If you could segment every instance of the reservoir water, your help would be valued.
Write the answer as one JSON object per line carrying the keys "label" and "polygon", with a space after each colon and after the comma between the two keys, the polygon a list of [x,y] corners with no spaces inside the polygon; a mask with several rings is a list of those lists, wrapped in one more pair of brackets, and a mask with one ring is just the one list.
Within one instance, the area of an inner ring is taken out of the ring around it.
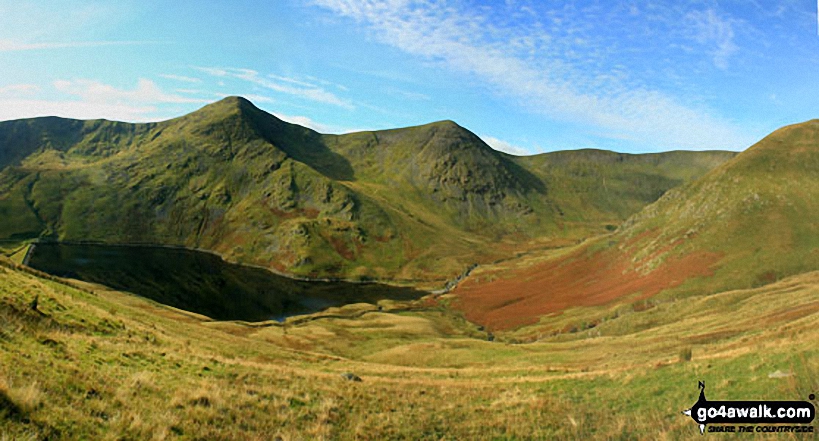
{"label": "reservoir water", "polygon": [[30,255],[29,266],[60,277],[67,277],[102,284],[118,290],[127,291],[173,307],[201,314],[217,320],[242,320],[247,321],[282,320],[289,316],[316,312],[328,307],[361,302],[375,303],[379,299],[408,300],[419,298],[428,293],[409,288],[397,287],[375,283],[304,281],[277,275],[263,269],[226,262],[216,255],[192,250],[151,246],[126,246],[87,244],[38,243]]}

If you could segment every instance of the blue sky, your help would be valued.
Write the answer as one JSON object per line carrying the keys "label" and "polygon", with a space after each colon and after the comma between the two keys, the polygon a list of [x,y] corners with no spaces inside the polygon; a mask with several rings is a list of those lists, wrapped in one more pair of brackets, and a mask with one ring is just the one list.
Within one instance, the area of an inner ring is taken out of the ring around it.
{"label": "blue sky", "polygon": [[58,1],[14,2],[0,0],[0,120],[49,115],[134,121],[154,121],[180,116],[227,95],[242,95],[278,117],[328,133],[401,127],[450,118],[476,133],[495,148],[517,154],[581,148],[599,148],[634,153],[682,149],[743,149],[780,126],[819,117],[819,35],[816,4],[813,0],[671,1],[470,1],[361,0],[181,1]]}

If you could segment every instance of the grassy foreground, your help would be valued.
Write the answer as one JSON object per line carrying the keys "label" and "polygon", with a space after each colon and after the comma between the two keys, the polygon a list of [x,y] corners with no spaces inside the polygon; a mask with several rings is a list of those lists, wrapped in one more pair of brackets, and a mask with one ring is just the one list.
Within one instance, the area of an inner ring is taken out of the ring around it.
{"label": "grassy foreground", "polygon": [[[442,307],[386,302],[380,306],[352,305],[304,319],[292,319],[284,326],[274,323],[216,322],[103,287],[51,279],[2,259],[0,285],[0,439],[532,439],[686,439],[700,436],[694,422],[679,413],[697,400],[697,380],[707,381],[709,399],[774,399],[803,400],[819,390],[819,273],[809,273],[759,288],[634,307],[578,309],[488,342],[483,332]],[[603,315],[608,319],[593,327],[544,336],[530,344],[509,343],[534,337],[540,328],[579,322]],[[354,372],[363,382],[347,381],[340,374]],[[769,436],[778,440],[800,436],[779,434]],[[29,306],[37,297],[37,312]]]}

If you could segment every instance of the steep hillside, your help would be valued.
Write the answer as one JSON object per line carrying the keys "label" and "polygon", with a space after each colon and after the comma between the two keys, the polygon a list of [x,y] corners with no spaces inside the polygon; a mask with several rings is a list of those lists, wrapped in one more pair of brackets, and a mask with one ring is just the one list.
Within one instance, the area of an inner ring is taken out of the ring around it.
{"label": "steep hillside", "polygon": [[549,209],[546,194],[541,182],[499,153],[490,148],[474,134],[449,120],[417,127],[342,135],[324,135],[324,143],[328,148],[346,159],[353,170],[353,179],[343,182],[346,186],[374,201],[389,214],[399,234],[408,263],[402,270],[402,277],[416,278],[448,267],[449,278],[459,274],[474,262],[492,261],[507,256],[515,244],[531,239],[555,236],[554,211]]}
{"label": "steep hillside", "polygon": [[575,225],[587,224],[591,231],[602,232],[602,225],[610,230],[647,205],[655,201],[667,191],[700,176],[735,156],[736,152],[718,151],[678,151],[650,154],[627,154],[598,150],[586,149],[571,151],[561,151],[525,157],[514,157],[514,161],[529,170],[543,182],[563,221]]}
{"label": "steep hillside", "polygon": [[[542,182],[502,154],[492,149],[474,134],[450,121],[443,121],[418,127],[327,137],[327,145],[350,160],[355,171],[357,180],[386,187],[388,192],[398,196],[395,200],[410,199],[422,205],[435,205],[445,210],[448,220],[480,233],[495,225],[497,220],[508,218],[524,224],[536,222],[528,195],[534,202],[546,198],[546,189]],[[549,218],[552,213],[540,211]]]}
{"label": "steep hillside", "polygon": [[765,285],[791,275],[819,269],[819,225],[811,220],[819,216],[819,181],[815,175],[819,160],[819,120],[781,128],[729,161],[707,173],[699,179],[671,190],[623,224],[616,233],[555,256],[478,271],[456,291],[458,304],[472,320],[498,328],[507,328],[536,322],[540,316],[561,311],[574,306],[597,306],[619,301],[633,302],[660,294],[665,297],[703,294]]}
{"label": "steep hillside", "polygon": [[[271,135],[272,125],[280,125],[276,135],[285,139],[306,140],[295,146],[308,152],[318,133],[287,124],[263,113],[244,100],[235,98],[222,101],[181,118],[150,125],[122,124],[123,130],[140,134],[135,140],[119,135],[110,136],[104,150],[85,140],[100,138],[105,132],[93,131],[79,142],[59,151],[43,145],[18,166],[6,168],[0,177],[0,189],[3,193],[2,209],[15,213],[19,220],[4,219],[3,230],[6,236],[42,236],[67,240],[86,240],[122,243],[162,243],[215,250],[231,258],[307,274],[344,273],[344,263],[355,260],[364,241],[395,236],[388,217],[374,205],[320,172],[325,168],[299,161],[272,143],[280,141]],[[382,271],[395,271],[400,265],[400,244],[387,244],[378,251],[399,257],[382,259]],[[115,123],[97,122],[102,127]]]}
{"label": "steep hillside", "polygon": [[349,160],[355,171],[357,189],[377,197],[387,205],[400,211],[431,212],[443,217],[446,225],[458,225],[475,234],[499,238],[529,239],[541,236],[559,237],[577,240],[607,232],[672,188],[697,177],[735,156],[735,152],[718,151],[696,152],[671,152],[655,154],[635,155],[595,150],[564,151],[525,157],[517,157],[493,150],[474,134],[449,120],[416,127],[326,137],[326,145]]}
{"label": "steep hillside", "polygon": [[819,167],[819,119],[778,129],[732,160],[715,169],[699,180],[671,191],[657,202],[629,220],[618,235],[620,241],[631,241],[641,249],[636,258],[648,258],[641,266],[640,271],[650,271],[669,259],[699,251],[722,254],[717,275],[708,285],[709,291],[763,285],[785,277],[819,268],[819,224],[813,221],[819,214],[819,178],[815,172]]}
{"label": "steep hillside", "polygon": [[672,153],[652,156],[573,152],[518,158],[494,151],[470,131],[448,121],[411,128],[328,136],[280,120],[238,97],[229,97],[178,119],[146,124],[42,118],[0,123],[0,239],[48,239],[118,243],[156,243],[214,250],[229,259],[301,275],[439,281],[459,274],[472,263],[492,261],[550,241],[572,242],[606,231],[670,188],[698,175],[731,156],[727,153]]}
{"label": "steep hillside", "polygon": [[17,163],[38,150],[54,150],[60,152],[65,152],[70,149],[90,153],[104,154],[111,149],[134,141],[135,137],[153,126],[149,124],[137,125],[99,120],[91,121],[82,121],[51,117],[0,122],[0,168]]}

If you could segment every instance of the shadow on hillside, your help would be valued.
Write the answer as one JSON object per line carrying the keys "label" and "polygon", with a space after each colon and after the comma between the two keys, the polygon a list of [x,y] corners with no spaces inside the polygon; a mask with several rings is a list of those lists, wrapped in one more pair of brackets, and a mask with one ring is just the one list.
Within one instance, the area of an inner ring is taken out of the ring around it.
{"label": "shadow on hillside", "polygon": [[350,282],[302,281],[280,276],[263,269],[225,262],[218,256],[203,252],[182,249],[144,246],[129,246],[43,243],[37,245],[30,261],[30,266],[45,272],[62,277],[69,277],[100,284],[139,295],[170,306],[204,315],[219,320],[260,321],[319,311],[328,307],[361,302],[374,303],[381,299],[404,300],[418,299],[428,293],[422,291],[374,283],[363,284]]}
{"label": "shadow on hillside", "polygon": [[505,162],[510,173],[517,177],[524,186],[524,191],[535,191],[543,195],[547,195],[547,188],[544,182],[534,174],[516,162],[514,158],[507,157]]}
{"label": "shadow on hillside", "polygon": [[354,180],[354,170],[349,161],[341,155],[330,150],[324,143],[321,134],[312,130],[276,119],[260,111],[250,116],[263,137],[292,158],[309,166],[330,179],[348,181]]}

